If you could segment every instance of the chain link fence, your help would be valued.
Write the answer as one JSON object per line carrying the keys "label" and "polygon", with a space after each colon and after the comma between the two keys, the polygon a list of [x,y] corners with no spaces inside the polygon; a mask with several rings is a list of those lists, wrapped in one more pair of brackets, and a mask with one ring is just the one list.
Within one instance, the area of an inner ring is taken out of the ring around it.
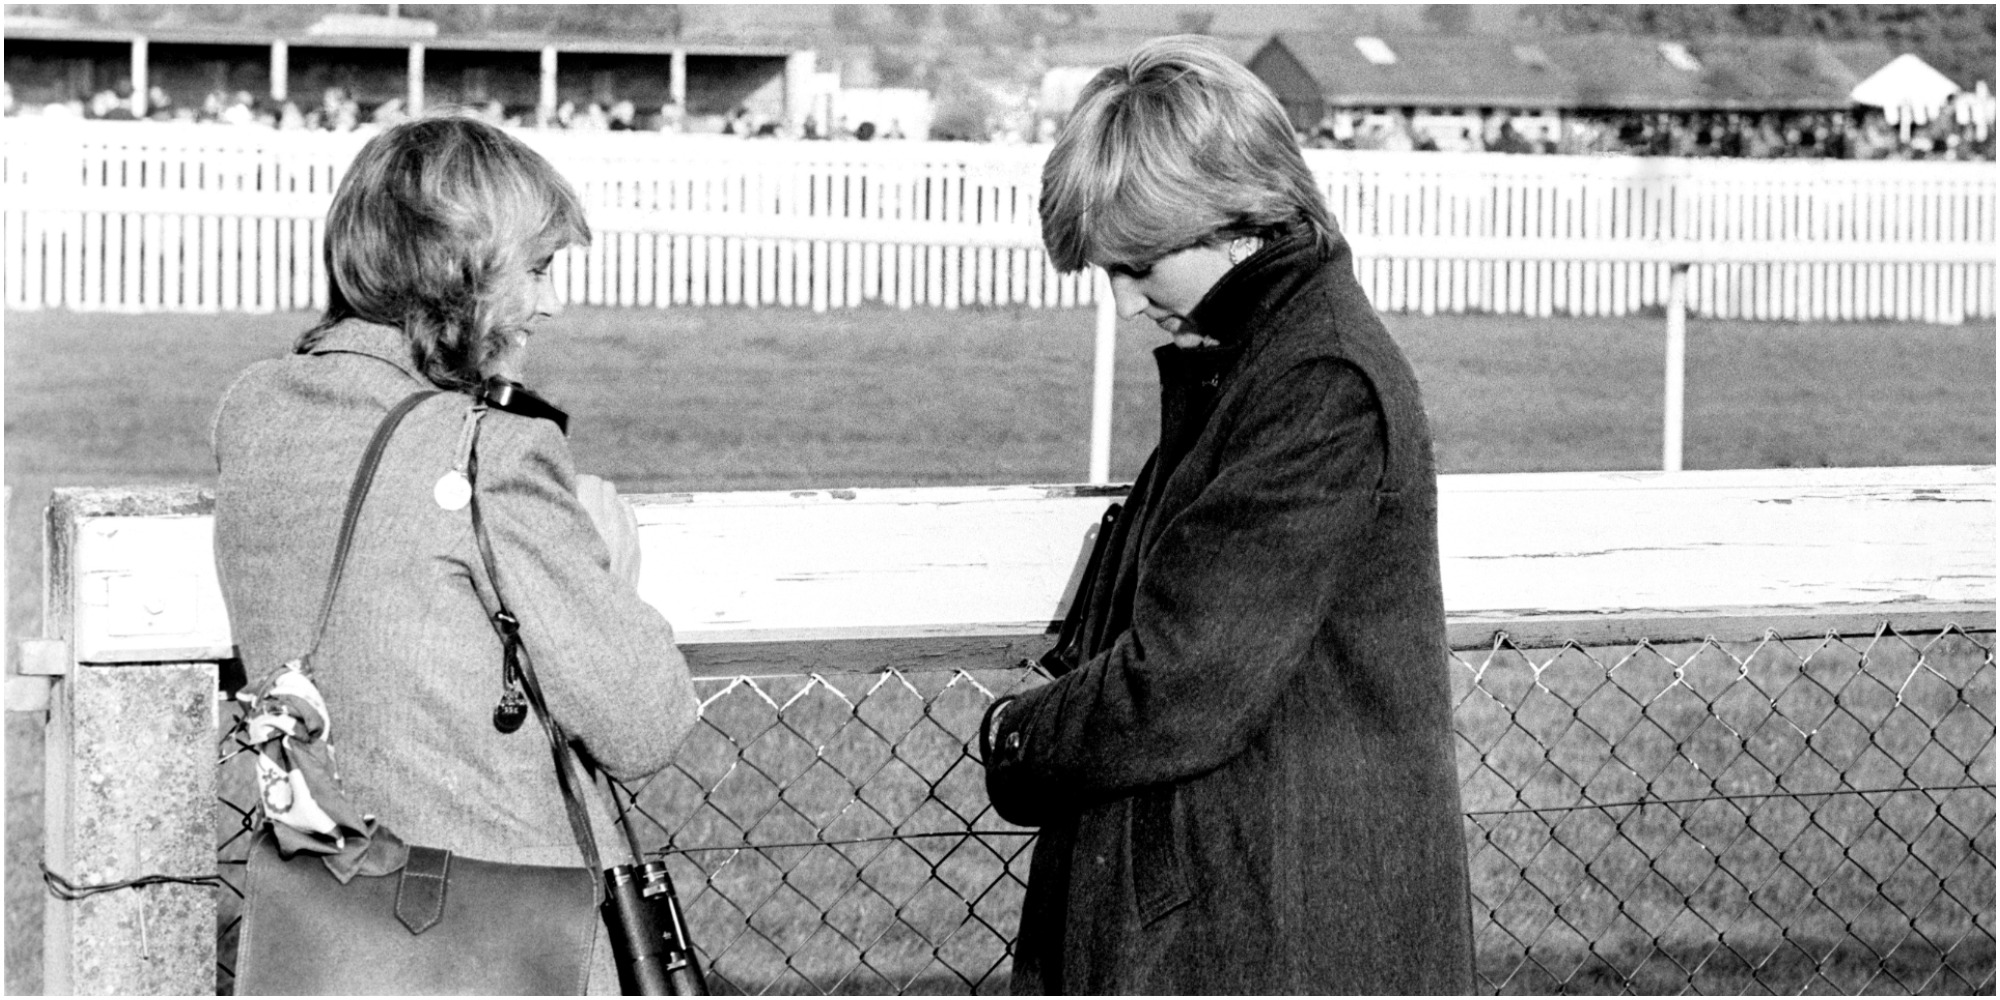
{"label": "chain link fence", "polygon": [[[1496,993],[1993,993],[1995,989],[1994,634],[1884,630],[1870,636],[1527,650],[1500,636],[1490,648],[1454,653],[1453,672],[1481,989]],[[704,712],[676,767],[618,795],[640,824],[642,845],[667,857],[716,993],[1004,993],[1033,834],[999,820],[985,801],[982,772],[967,750],[986,706],[1003,693],[1045,682],[1035,671],[940,669],[697,680]],[[223,873],[219,991],[227,992],[251,786],[228,772],[248,766],[237,731],[225,726],[219,829]]]}

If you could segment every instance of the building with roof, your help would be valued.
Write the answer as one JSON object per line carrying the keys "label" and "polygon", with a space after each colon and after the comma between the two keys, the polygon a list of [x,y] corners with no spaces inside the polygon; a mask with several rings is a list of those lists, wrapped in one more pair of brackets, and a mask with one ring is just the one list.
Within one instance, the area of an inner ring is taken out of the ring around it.
{"label": "building with roof", "polygon": [[1567,72],[1553,65],[1537,46],[1496,38],[1449,36],[1413,36],[1393,39],[1286,33],[1271,37],[1245,64],[1272,88],[1298,128],[1311,127],[1331,108],[1358,109],[1475,107],[1533,109],[1562,107],[1573,86]]}
{"label": "building with roof", "polygon": [[758,117],[796,123],[807,113],[814,52],[789,46],[640,38],[611,39],[510,34],[476,37],[441,37],[429,21],[348,15],[324,19],[304,31],[278,32],[187,26],[139,29],[10,17],[5,22],[5,78],[17,102],[32,105],[84,100],[104,89],[130,90],[138,117],[146,116],[149,88],[158,85],[184,103],[209,92],[244,92],[276,102],[317,100],[321,89],[339,87],[365,108],[400,99],[412,112],[431,106],[499,101],[512,113],[528,114],[566,102],[607,104],[626,99],[647,108],[676,103],[688,117],[721,116],[743,107]]}
{"label": "building with roof", "polygon": [[1556,36],[1534,40],[1442,35],[1364,36],[1282,31],[1265,42],[1245,64],[1271,87],[1297,128],[1306,133],[1330,118],[1357,118],[1361,124],[1399,118],[1446,147],[1498,118],[1526,133],[1551,133],[1562,120],[1650,112],[1848,111],[1855,108],[1854,87],[1891,61],[1893,53],[1879,42],[1835,43],[1800,38],[1740,38],[1689,42],[1614,35]]}

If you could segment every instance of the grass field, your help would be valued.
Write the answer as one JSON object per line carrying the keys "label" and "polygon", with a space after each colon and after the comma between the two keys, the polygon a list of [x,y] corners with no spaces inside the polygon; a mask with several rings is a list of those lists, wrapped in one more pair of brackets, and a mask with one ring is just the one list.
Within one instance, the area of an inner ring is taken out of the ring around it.
{"label": "grass field", "polygon": [[[1080,481],[1086,475],[1091,319],[1089,312],[1020,310],[799,312],[711,309],[662,312],[575,310],[552,323],[537,341],[532,380],[572,412],[578,467],[613,479],[625,492]],[[253,360],[282,353],[308,316],[127,316],[44,313],[6,316],[5,479],[13,494],[7,525],[9,643],[39,630],[39,508],[56,486],[213,481],[206,441],[208,413],[234,373]],[[1700,322],[1690,325],[1687,457],[1688,468],[1993,463],[1995,326],[1790,325]],[[1662,322],[1657,317],[1597,320],[1395,316],[1388,321],[1422,378],[1444,473],[1657,468],[1661,412]],[[39,989],[39,728],[36,719],[9,717],[7,736],[7,992]],[[1147,324],[1128,324],[1120,333],[1112,476],[1130,478],[1149,449],[1157,412],[1149,352],[1163,338]]]}

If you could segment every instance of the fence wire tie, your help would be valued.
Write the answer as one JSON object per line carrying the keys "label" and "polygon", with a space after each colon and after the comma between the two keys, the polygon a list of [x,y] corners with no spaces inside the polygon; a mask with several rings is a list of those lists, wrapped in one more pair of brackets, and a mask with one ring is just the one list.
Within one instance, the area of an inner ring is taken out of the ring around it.
{"label": "fence wire tie", "polygon": [[108,892],[161,884],[175,884],[211,887],[220,887],[226,884],[224,878],[218,873],[190,876],[154,874],[108,883],[79,885],[54,872],[44,862],[41,867],[44,882],[53,897],[66,901],[74,901]]}

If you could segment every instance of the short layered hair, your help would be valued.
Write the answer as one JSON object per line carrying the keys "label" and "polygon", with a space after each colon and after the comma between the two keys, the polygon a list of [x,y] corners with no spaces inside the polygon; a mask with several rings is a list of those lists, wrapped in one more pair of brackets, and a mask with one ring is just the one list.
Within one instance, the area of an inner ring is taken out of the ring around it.
{"label": "short layered hair", "polygon": [[363,146],[337,188],[327,220],[324,255],[329,281],[329,302],[320,322],[298,339],[297,352],[310,352],[331,328],[350,317],[396,327],[404,332],[417,370],[442,389],[469,389],[483,382],[483,371],[527,316],[509,316],[511,282],[525,281],[534,264],[569,245],[587,245],[592,238],[577,194],[546,159],[501,129],[463,115],[448,114],[409,121],[389,128]]}
{"label": "short layered hair", "polygon": [[1244,235],[1266,236],[1302,228],[1330,246],[1336,229],[1284,111],[1262,81],[1199,36],[1181,35],[1150,40],[1121,65],[1105,68],[1086,85],[1044,164],[1040,209],[1044,243],[1055,267],[1068,273],[1092,264],[1107,266],[1143,264],[1178,250]]}

